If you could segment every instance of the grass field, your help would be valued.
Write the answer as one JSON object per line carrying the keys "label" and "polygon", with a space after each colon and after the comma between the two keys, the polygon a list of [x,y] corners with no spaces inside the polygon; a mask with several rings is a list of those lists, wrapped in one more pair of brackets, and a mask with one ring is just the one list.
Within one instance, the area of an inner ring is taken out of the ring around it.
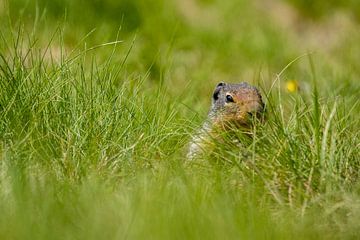
{"label": "grass field", "polygon": [[[325,1],[287,0],[256,1],[184,0],[165,1],[65,0],[0,0],[0,239],[358,239],[360,235],[360,102],[360,14],[358,1]],[[214,87],[219,81],[234,82],[246,81],[259,87],[266,103],[266,123],[255,125],[253,138],[244,138],[239,132],[238,137],[244,141],[241,148],[226,140],[213,151],[197,161],[186,163],[186,154],[189,141],[206,117]]]}

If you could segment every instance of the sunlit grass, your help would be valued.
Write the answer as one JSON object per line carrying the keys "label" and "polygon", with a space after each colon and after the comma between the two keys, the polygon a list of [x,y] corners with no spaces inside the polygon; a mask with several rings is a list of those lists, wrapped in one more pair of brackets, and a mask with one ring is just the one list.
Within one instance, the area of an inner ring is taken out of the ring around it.
{"label": "sunlit grass", "polygon": [[[210,30],[202,24],[196,25],[181,15],[173,15],[167,24],[162,21],[177,9],[173,5],[155,1],[164,10],[156,17],[139,2],[134,5],[141,17],[150,21],[139,21],[136,32],[131,24],[122,29],[114,16],[106,16],[105,29],[87,30],[94,20],[81,20],[75,29],[73,23],[75,15],[60,19],[49,10],[48,15],[39,7],[36,20],[24,23],[28,9],[14,22],[16,14],[10,11],[11,16],[1,15],[7,21],[0,29],[0,151],[1,155],[0,180],[0,239],[121,239],[125,238],[158,239],[317,239],[321,238],[352,239],[360,235],[360,230],[357,218],[360,214],[359,177],[359,90],[357,56],[341,54],[333,50],[338,59],[329,61],[325,52],[305,53],[292,40],[291,34],[277,28],[275,23],[255,15],[245,22],[257,22],[258,30],[241,23],[251,34],[236,32],[238,11],[249,17],[258,10],[247,2],[222,4],[214,2],[219,16],[227,16],[223,29]],[[206,117],[213,86],[219,81],[248,81],[260,87],[266,106],[266,121],[256,125],[250,138],[235,130],[233,135],[243,143],[239,146],[225,136],[214,149],[197,161],[187,163],[186,156],[188,142]],[[338,45],[344,51],[355,49],[359,35],[354,34],[351,39]],[[300,86],[294,91],[287,91],[287,79],[295,79]],[[85,34],[78,38],[76,28]],[[75,9],[82,6],[72,3]],[[165,28],[154,28],[157,24]],[[22,1],[15,1],[22,7]]]}

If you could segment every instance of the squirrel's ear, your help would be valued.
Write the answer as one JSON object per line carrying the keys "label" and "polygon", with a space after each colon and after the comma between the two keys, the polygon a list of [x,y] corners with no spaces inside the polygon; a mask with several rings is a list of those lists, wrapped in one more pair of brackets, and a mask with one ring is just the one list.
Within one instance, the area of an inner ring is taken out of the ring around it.
{"label": "squirrel's ear", "polygon": [[221,82],[219,83],[218,83],[213,93],[213,99],[216,101],[218,99],[219,95],[220,92],[224,85],[225,87],[226,83],[222,82]]}
{"label": "squirrel's ear", "polygon": [[224,82],[219,82],[216,87],[221,87],[226,85],[226,83]]}

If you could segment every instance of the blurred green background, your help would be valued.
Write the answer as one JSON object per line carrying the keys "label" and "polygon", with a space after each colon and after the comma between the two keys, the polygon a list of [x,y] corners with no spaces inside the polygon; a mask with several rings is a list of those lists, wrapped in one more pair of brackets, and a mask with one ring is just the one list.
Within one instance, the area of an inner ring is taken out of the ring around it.
{"label": "blurred green background", "polygon": [[[358,217],[360,213],[359,157],[360,29],[360,5],[358,1],[262,0],[137,0],[0,0],[0,211],[0,239],[255,239],[357,239],[360,232]],[[189,166],[185,164],[187,147],[192,135],[206,118],[214,86],[220,81],[232,82],[246,81],[258,86],[267,105],[268,119],[250,144],[242,148],[227,144],[222,145],[203,161]]]}
{"label": "blurred green background", "polygon": [[[76,45],[86,43],[87,47],[117,40],[124,40],[124,46],[130,46],[134,40],[134,46],[126,63],[130,72],[150,72],[150,80],[157,82],[165,77],[169,84],[175,83],[180,91],[191,81],[200,82],[203,78],[211,82],[210,86],[221,79],[233,81],[245,80],[253,81],[257,74],[265,74],[264,78],[268,81],[287,64],[298,56],[308,53],[315,53],[321,62],[331,63],[331,67],[323,69],[329,77],[329,89],[333,88],[331,75],[336,67],[341,68],[343,73],[359,76],[359,68],[353,64],[358,60],[359,21],[360,9],[358,1],[317,1],[297,0],[245,1],[188,0],[182,1],[133,1],[129,0],[113,1],[57,0],[51,1],[41,0],[35,1],[16,0],[2,2],[1,16],[3,24],[8,21],[8,15],[13,23],[21,21],[29,29],[33,28],[38,39],[45,47],[48,43],[49,39],[60,28],[63,32],[63,43],[68,51],[72,51]],[[53,52],[59,51],[60,47],[52,43]],[[80,41],[90,33],[85,41]],[[204,93],[210,89],[205,86]],[[288,77],[296,77],[291,75],[291,69]],[[124,52],[129,48],[124,47]]]}

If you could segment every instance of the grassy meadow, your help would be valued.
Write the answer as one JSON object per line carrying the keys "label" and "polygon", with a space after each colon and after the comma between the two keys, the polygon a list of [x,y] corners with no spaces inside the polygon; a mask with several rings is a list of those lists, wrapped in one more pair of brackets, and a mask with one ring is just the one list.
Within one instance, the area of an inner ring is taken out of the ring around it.
{"label": "grassy meadow", "polygon": [[[253,1],[247,0],[152,0],[101,0],[0,0],[0,239],[358,239],[360,235],[360,135],[360,5],[355,1],[324,1],[288,0]],[[252,138],[244,137],[239,130],[235,136],[244,142],[240,148],[227,138],[212,151],[195,161],[186,161],[187,148],[191,137],[206,119],[214,87],[219,81],[232,82],[246,81],[259,87],[266,105],[266,122],[255,125]]]}

